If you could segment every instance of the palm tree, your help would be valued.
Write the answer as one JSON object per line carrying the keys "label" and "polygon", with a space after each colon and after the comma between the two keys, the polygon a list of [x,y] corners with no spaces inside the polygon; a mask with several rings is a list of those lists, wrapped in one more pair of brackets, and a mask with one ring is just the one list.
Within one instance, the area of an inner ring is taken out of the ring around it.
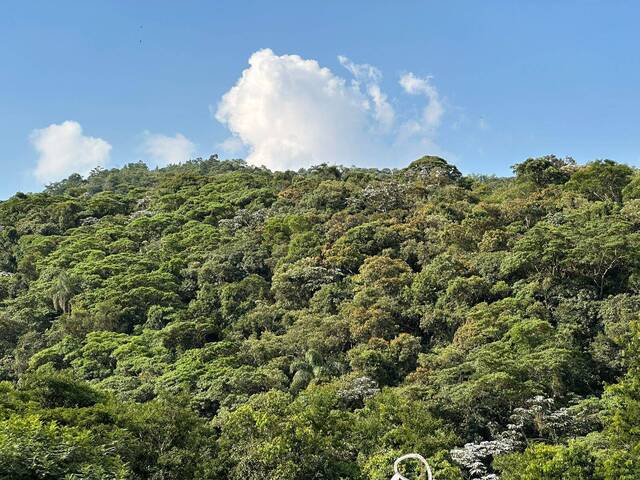
{"label": "palm tree", "polygon": [[69,313],[71,306],[70,301],[76,293],[77,287],[76,281],[64,271],[61,272],[53,283],[51,289],[51,295],[53,306],[56,311],[62,311],[62,313]]}
{"label": "palm tree", "polygon": [[326,362],[321,354],[314,349],[310,349],[305,354],[304,359],[295,360],[290,366],[290,371],[293,375],[290,387],[291,393],[296,393],[304,389],[313,379],[325,378],[340,371],[340,365],[336,362]]}

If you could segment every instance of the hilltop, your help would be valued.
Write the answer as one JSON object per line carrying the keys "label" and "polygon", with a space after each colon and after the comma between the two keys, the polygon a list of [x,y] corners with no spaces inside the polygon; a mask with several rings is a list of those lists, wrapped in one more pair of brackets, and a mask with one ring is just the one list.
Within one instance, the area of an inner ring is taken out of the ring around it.
{"label": "hilltop", "polygon": [[625,479],[640,478],[640,171],[608,160],[580,164],[553,156],[531,158],[514,166],[514,177],[466,176],[440,157],[423,157],[401,170],[380,170],[322,165],[297,172],[275,172],[213,157],[155,170],[137,162],[118,169],[95,169],[86,179],[76,174],[35,194],[18,193],[0,204],[0,479],[389,479],[394,458],[413,450],[428,457],[438,480],[483,479]]}

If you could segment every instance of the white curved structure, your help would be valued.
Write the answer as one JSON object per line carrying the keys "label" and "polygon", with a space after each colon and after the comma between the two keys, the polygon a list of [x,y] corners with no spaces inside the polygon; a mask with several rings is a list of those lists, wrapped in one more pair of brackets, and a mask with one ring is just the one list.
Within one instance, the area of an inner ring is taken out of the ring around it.
{"label": "white curved structure", "polygon": [[410,453],[402,456],[397,459],[394,463],[394,475],[391,480],[410,480],[399,473],[398,469],[400,464],[404,461],[410,459],[414,459],[419,461],[423,464],[423,468],[427,473],[427,480],[433,480],[432,472],[429,465],[425,459],[420,454],[414,453]]}

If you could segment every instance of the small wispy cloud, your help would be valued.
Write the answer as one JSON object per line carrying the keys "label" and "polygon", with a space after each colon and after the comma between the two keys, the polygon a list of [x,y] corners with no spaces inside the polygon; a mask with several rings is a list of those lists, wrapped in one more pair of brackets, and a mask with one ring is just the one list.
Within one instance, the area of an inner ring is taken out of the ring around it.
{"label": "small wispy cloud", "polygon": [[196,150],[196,145],[182,134],[178,133],[173,137],[160,134],[154,134],[147,131],[144,134],[144,139],[142,145],[142,151],[150,157],[154,164],[161,167],[171,164],[176,164],[184,162],[190,159]]}
{"label": "small wispy cloud", "polygon": [[218,147],[227,155],[233,156],[239,154],[245,150],[245,146],[240,138],[234,136],[230,136],[222,142],[218,144]]}
{"label": "small wispy cloud", "polygon": [[395,119],[395,113],[394,109],[389,102],[386,95],[381,89],[379,83],[383,77],[381,71],[377,68],[368,64],[356,64],[346,57],[342,55],[338,57],[339,62],[354,76],[356,88],[360,86],[360,82],[364,83],[366,92],[374,104],[375,118],[383,128],[388,129],[392,126]]}
{"label": "small wispy cloud", "polygon": [[31,144],[38,153],[38,159],[36,167],[33,172],[37,180],[43,183],[47,183],[63,179],[74,173],[85,175],[98,166],[106,166],[109,161],[111,146],[108,142],[100,138],[85,136],[81,125],[75,121],[66,121],[60,124],[53,124],[41,129],[31,131],[30,140]]}
{"label": "small wispy cloud", "polygon": [[399,82],[405,92],[411,95],[423,95],[427,100],[427,104],[423,111],[423,126],[426,128],[434,128],[438,126],[444,113],[444,108],[437,89],[432,83],[432,78],[428,77],[420,78],[410,72],[405,74],[401,77]]}

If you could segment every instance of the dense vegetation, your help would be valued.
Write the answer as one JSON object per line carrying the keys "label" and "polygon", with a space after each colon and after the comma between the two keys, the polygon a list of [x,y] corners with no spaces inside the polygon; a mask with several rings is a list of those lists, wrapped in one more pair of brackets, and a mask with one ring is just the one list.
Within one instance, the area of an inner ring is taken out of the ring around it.
{"label": "dense vegetation", "polygon": [[547,156],[516,164],[513,178],[467,177],[438,157],[425,157],[398,171],[320,166],[306,171],[277,173],[214,157],[153,171],[140,163],[113,170],[96,170],[85,179],[75,175],[36,194],[19,194],[0,204],[0,480],[48,479],[390,479],[393,459],[412,450],[429,457],[437,479],[570,480],[638,480],[640,468],[640,171],[607,160],[578,166],[571,160]]}

